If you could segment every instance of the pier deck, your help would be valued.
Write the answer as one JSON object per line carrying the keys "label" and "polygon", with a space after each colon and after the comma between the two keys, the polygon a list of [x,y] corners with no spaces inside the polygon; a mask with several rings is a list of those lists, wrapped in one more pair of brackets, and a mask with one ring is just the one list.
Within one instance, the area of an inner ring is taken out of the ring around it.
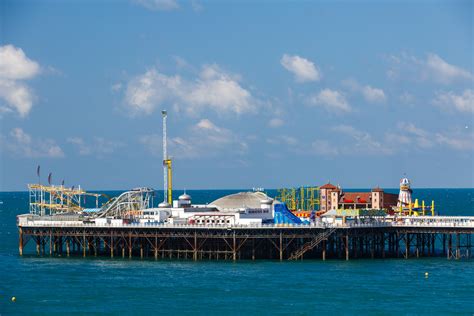
{"label": "pier deck", "polygon": [[30,241],[35,244],[37,255],[74,256],[95,256],[152,258],[156,259],[227,260],[243,260],[270,259],[281,260],[326,259],[335,258],[348,260],[358,258],[406,258],[432,256],[443,256],[449,259],[472,258],[472,236],[474,232],[474,217],[436,217],[400,217],[360,218],[342,223],[327,223],[319,222],[309,225],[216,226],[192,225],[169,225],[165,224],[149,225],[126,224],[116,225],[98,225],[81,221],[72,222],[22,219],[19,223],[19,248],[20,256],[24,254]]}

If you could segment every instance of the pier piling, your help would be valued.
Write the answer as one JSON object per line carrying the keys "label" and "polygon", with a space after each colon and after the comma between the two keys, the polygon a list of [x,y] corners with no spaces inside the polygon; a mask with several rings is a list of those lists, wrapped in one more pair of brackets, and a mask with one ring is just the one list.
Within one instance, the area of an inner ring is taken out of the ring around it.
{"label": "pier piling", "polygon": [[472,251],[471,236],[474,232],[474,228],[443,228],[435,229],[428,227],[330,228],[318,227],[232,227],[228,228],[218,227],[198,227],[192,226],[170,227],[35,227],[19,227],[19,253],[24,256],[29,239],[35,243],[37,255],[45,255],[45,245],[49,244],[49,251],[52,256],[60,255],[64,246],[68,257],[78,255],[85,258],[87,255],[115,257],[115,249],[121,251],[121,258],[132,258],[134,253],[142,259],[150,256],[156,260],[161,258],[201,260],[205,259],[216,260],[230,260],[235,261],[245,259],[251,260],[264,259],[285,260],[320,259],[324,260],[333,259],[349,260],[359,258],[396,258],[402,255],[405,259],[438,256],[444,256],[448,259],[470,258]]}

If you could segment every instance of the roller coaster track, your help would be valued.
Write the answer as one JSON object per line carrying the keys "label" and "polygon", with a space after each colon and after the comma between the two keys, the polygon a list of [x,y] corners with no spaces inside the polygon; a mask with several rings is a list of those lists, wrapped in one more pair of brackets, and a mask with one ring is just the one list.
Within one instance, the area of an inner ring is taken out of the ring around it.
{"label": "roller coaster track", "polygon": [[149,203],[149,194],[153,190],[145,188],[134,189],[134,190],[125,192],[115,198],[110,199],[106,204],[102,206],[101,210],[97,213],[97,217],[101,218],[110,216],[114,216],[123,217],[127,212],[140,210],[146,208]]}
{"label": "roller coaster track", "polygon": [[330,228],[329,230],[325,230],[317,235],[310,241],[304,244],[301,248],[296,251],[292,253],[288,260],[295,260],[299,259],[308,251],[313,249],[320,244],[323,240],[327,240],[329,236],[330,236],[338,229],[336,228]]}

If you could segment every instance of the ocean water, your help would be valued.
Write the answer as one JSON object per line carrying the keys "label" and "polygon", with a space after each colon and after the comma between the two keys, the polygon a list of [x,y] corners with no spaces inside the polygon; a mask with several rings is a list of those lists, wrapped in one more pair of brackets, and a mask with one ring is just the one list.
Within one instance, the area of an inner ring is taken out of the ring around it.
{"label": "ocean water", "polygon": [[[224,314],[240,315],[285,314],[307,315],[320,314],[423,315],[474,315],[474,260],[448,260],[441,258],[370,260],[341,260],[290,262],[262,261],[223,262],[209,261],[159,261],[134,259],[37,257],[33,255],[18,257],[18,238],[15,215],[28,212],[28,194],[24,192],[2,192],[0,198],[0,315],[107,314],[219,315]],[[437,211],[445,215],[474,215],[474,189],[421,189],[414,192],[415,196],[428,200],[435,199]],[[188,191],[195,203],[206,203],[233,191]],[[111,197],[121,192],[107,192]],[[16,297],[16,302],[11,302],[12,295]],[[85,201],[92,206],[95,201]],[[156,201],[162,200],[158,195]]]}

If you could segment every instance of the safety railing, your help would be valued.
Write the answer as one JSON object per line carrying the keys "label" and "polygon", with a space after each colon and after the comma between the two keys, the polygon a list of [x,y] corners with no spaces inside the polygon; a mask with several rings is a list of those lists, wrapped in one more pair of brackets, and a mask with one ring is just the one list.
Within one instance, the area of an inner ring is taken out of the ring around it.
{"label": "safety railing", "polygon": [[354,220],[328,222],[322,221],[305,224],[250,224],[246,225],[240,224],[210,224],[146,223],[126,223],[120,222],[100,223],[77,221],[62,221],[38,220],[24,219],[19,221],[18,226],[23,227],[85,227],[110,228],[114,227],[121,228],[169,228],[184,229],[188,228],[205,229],[248,229],[257,228],[261,229],[292,228],[310,229],[339,228],[372,228],[395,227],[420,227],[443,228],[463,227],[474,228],[474,217],[456,217],[431,217],[427,218],[415,217],[390,217],[374,219],[368,218],[357,218]]}

